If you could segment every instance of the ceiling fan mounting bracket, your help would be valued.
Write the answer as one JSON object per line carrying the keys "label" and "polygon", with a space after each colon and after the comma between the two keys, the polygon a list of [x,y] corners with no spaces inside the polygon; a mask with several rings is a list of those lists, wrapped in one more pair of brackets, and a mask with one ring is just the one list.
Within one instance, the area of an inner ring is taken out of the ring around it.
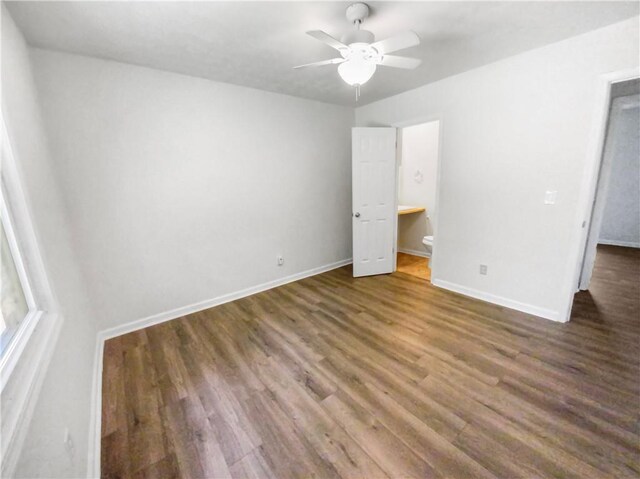
{"label": "ceiling fan mounting bracket", "polygon": [[364,3],[354,3],[349,6],[346,10],[346,17],[349,22],[358,26],[369,16],[370,11],[368,5]]}

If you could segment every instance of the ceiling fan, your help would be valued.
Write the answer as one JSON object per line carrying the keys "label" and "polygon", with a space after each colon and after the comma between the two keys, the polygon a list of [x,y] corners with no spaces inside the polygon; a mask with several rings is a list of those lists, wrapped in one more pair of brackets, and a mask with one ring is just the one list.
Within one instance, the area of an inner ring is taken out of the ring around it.
{"label": "ceiling fan", "polygon": [[408,69],[414,69],[420,65],[420,59],[392,55],[388,54],[420,44],[420,40],[417,34],[411,30],[384,40],[376,41],[373,33],[369,31],[360,29],[361,23],[369,16],[369,7],[364,3],[354,3],[346,9],[346,18],[357,28],[342,37],[340,41],[320,30],[308,31],[307,34],[319,40],[337,50],[341,56],[327,60],[296,66],[295,69],[310,67],[338,64],[338,72],[342,79],[348,84],[356,87],[356,100],[359,96],[360,86],[367,82],[374,74],[378,65]]}

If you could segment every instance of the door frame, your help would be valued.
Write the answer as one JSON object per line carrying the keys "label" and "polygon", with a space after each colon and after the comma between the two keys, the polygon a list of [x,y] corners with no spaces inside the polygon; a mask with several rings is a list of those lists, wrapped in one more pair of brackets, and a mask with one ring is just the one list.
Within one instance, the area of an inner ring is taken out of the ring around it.
{"label": "door frame", "polygon": [[610,185],[610,179],[613,168],[613,153],[610,135],[620,123],[618,115],[627,109],[639,107],[638,97],[636,93],[634,100],[628,100],[628,97],[611,98],[609,114],[607,120],[606,131],[596,188],[593,204],[590,223],[586,241],[578,287],[579,290],[587,290],[591,280],[598,241],[604,215],[604,209]]}
{"label": "door frame", "polygon": [[[438,149],[437,168],[436,183],[435,206],[434,208],[436,213],[428,211],[434,232],[438,230],[440,197],[441,191],[440,185],[442,172],[443,132],[443,121],[441,113],[430,115],[417,117],[404,121],[393,122],[389,125],[397,129],[397,151],[396,172],[396,210],[397,208],[399,185],[399,168],[402,161],[402,129],[404,128],[437,121],[439,122],[438,137]],[[434,240],[432,246],[432,253],[428,263],[431,270],[431,284],[437,276],[438,263],[436,260],[437,255],[436,252],[437,240],[438,235],[434,234]],[[398,239],[397,235],[398,227],[396,223],[395,242],[395,256],[397,259],[398,245]]]}
{"label": "door frame", "polygon": [[587,160],[579,197],[578,206],[574,220],[574,233],[569,256],[569,274],[565,281],[564,291],[565,305],[560,311],[560,321],[567,322],[570,318],[575,294],[580,286],[580,280],[587,247],[588,234],[592,226],[593,212],[598,191],[598,180],[600,176],[607,130],[611,97],[612,84],[640,78],[640,67],[605,73],[599,76],[595,102],[595,109],[589,141],[587,148]]}

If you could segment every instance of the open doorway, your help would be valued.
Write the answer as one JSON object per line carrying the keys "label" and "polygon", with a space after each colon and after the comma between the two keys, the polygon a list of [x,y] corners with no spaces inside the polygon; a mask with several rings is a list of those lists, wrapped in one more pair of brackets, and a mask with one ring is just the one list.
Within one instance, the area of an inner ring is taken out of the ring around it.
{"label": "open doorway", "polygon": [[398,133],[400,158],[398,176],[398,223],[397,246],[397,271],[430,281],[431,277],[430,263],[433,255],[434,221],[436,210],[440,124],[439,120],[435,120],[400,128]]}
{"label": "open doorway", "polygon": [[629,248],[640,249],[640,79],[637,78],[612,84],[606,132],[590,223],[579,282],[578,290],[589,290],[596,260],[602,267],[606,267],[598,256],[602,254],[612,262],[617,257],[623,258],[630,253],[638,255],[638,251],[630,251]]}

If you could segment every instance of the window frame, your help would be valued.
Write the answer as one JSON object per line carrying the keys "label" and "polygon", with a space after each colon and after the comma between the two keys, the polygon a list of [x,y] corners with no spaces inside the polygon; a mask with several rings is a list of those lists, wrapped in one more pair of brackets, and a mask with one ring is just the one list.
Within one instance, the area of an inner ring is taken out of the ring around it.
{"label": "window frame", "polygon": [[[29,208],[23,190],[20,173],[3,116],[0,112],[1,141],[0,146],[0,217],[28,307],[28,312],[9,341],[0,358],[0,395],[11,380],[13,372],[20,361],[23,354],[34,337],[34,332],[40,329],[49,331],[50,327],[37,328],[45,318],[52,323],[57,323],[56,309],[52,291],[45,270],[32,222]],[[39,365],[38,361],[28,367],[30,379]],[[41,345],[36,347],[40,351]]]}
{"label": "window frame", "polygon": [[[26,301],[28,310],[26,315],[21,321],[18,327],[7,344],[5,349],[0,356],[0,392],[2,391],[21,355],[34,330],[44,313],[38,306],[25,265],[22,253],[18,244],[13,223],[13,219],[8,206],[6,196],[7,192],[4,177],[0,174],[0,220],[6,236],[10,251]],[[4,151],[2,157],[6,158]]]}

